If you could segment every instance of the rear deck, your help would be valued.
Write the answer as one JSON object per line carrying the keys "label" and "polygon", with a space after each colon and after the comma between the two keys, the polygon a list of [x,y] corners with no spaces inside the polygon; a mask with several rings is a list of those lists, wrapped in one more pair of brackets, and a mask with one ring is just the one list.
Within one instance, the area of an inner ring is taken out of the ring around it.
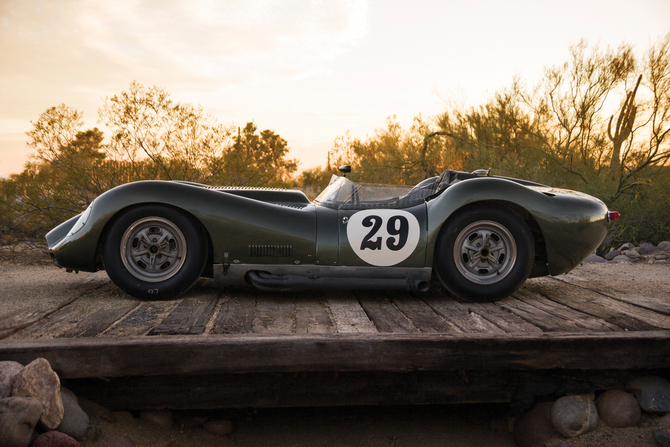
{"label": "rear deck", "polygon": [[[234,400],[239,405],[313,404],[314,399],[336,398],[346,391],[356,396],[342,403],[381,403],[389,399],[388,391],[402,385],[412,397],[401,402],[420,403],[449,400],[468,401],[467,395],[487,390],[492,400],[510,400],[509,371],[528,372],[546,370],[575,371],[653,369],[670,368],[670,290],[660,290],[651,296],[619,284],[607,284],[579,273],[579,269],[568,275],[530,280],[516,294],[496,303],[476,304],[457,301],[436,288],[422,295],[397,292],[323,291],[286,294],[268,294],[249,289],[217,289],[211,281],[203,280],[183,298],[171,301],[140,302],[121,293],[102,272],[74,277],[67,296],[53,304],[12,311],[0,317],[0,359],[27,363],[40,356],[48,359],[62,379],[85,379],[73,383],[113,400],[114,391],[104,384],[114,383],[116,388],[153,389],[153,406],[171,406],[160,398],[156,383],[182,387],[170,399],[188,399],[215,406]],[[293,397],[278,397],[278,386]]]}

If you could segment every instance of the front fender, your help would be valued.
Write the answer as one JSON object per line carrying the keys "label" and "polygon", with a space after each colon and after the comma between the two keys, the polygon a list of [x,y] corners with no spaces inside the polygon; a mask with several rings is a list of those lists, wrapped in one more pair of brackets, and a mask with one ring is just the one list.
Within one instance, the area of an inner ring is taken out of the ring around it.
{"label": "front fender", "polygon": [[598,247],[606,235],[609,227],[606,205],[594,197],[574,191],[540,186],[524,186],[513,181],[499,178],[483,177],[463,181],[450,186],[443,194],[428,202],[428,254],[427,265],[432,265],[436,241],[443,224],[462,207],[472,204],[493,201],[517,205],[527,211],[538,225],[544,237],[547,251],[548,272],[552,275],[564,273],[575,267]]}

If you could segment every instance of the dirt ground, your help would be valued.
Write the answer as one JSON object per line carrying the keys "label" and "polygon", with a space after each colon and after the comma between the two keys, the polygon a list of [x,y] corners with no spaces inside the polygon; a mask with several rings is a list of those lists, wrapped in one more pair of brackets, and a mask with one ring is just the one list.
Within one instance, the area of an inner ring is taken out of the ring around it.
{"label": "dirt ground", "polygon": [[[509,428],[514,421],[505,417],[506,405],[496,404],[469,405],[370,407],[320,407],[291,409],[231,410],[191,412],[173,412],[174,424],[173,429],[165,429],[125,413],[114,423],[100,421],[102,436],[98,442],[85,444],[94,447],[107,445],[104,441],[107,437],[117,435],[127,436],[139,447],[237,446],[241,447],[284,446],[430,446],[474,447],[486,446],[513,447],[514,443]],[[49,302],[54,303],[71,299],[73,285],[103,282],[105,272],[72,274],[51,266],[47,254],[33,250],[16,252],[0,248],[0,315],[7,315]],[[601,263],[580,266],[569,274],[572,280],[598,282],[634,290],[639,294],[670,303],[670,264],[621,264]],[[547,447],[565,443],[572,447],[658,447],[651,433],[656,427],[659,417],[645,415],[637,428],[615,429],[602,425],[594,432],[575,439],[554,438],[546,443]],[[234,430],[230,436],[217,437],[205,431],[196,421],[226,419],[233,422]],[[109,287],[91,288],[93,294],[110,294]]]}

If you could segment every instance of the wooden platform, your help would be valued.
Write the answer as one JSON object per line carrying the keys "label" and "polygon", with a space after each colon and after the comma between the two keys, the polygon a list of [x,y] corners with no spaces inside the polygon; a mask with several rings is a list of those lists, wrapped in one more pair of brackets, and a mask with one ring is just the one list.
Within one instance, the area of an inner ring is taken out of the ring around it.
{"label": "wooden platform", "polygon": [[670,368],[670,299],[640,295],[634,290],[621,290],[574,275],[530,280],[514,295],[497,303],[479,304],[459,302],[436,288],[425,294],[390,292],[351,291],[268,294],[249,289],[219,289],[210,281],[203,280],[183,298],[174,301],[142,302],[121,294],[102,271],[72,286],[71,296],[55,305],[14,312],[0,316],[0,360],[14,360],[25,364],[40,356],[48,359],[62,379],[91,378],[133,378],[135,386],[148,386],[143,376],[178,378],[183,383],[197,376],[216,384],[226,375],[229,385],[241,374],[262,374],[269,375],[309,373],[317,388],[334,381],[329,374],[364,373],[383,382],[397,373],[419,373],[426,380],[437,380],[433,374],[472,374],[494,380],[499,371],[579,370],[618,370]]}

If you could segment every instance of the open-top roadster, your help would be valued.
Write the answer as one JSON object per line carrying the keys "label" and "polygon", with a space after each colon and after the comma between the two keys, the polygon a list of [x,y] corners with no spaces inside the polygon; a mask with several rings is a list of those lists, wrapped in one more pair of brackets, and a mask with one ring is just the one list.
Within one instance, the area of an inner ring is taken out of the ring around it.
{"label": "open-top roadster", "polygon": [[610,220],[619,216],[597,199],[581,193],[510,178],[491,176],[484,169],[470,173],[447,170],[438,176],[427,179],[412,187],[354,183],[344,176],[334,176],[326,189],[312,202],[301,191],[260,188],[214,187],[178,181],[144,181],[125,184],[98,196],[85,211],[55,228],[46,237],[54,263],[69,270],[94,271],[104,268],[113,282],[130,295],[140,298],[167,299],[183,294],[202,276],[211,276],[220,285],[250,284],[264,291],[287,291],[322,287],[398,289],[426,291],[434,274],[449,292],[470,301],[493,301],[510,295],[530,276],[557,275],[571,270],[597,248],[607,233]]}

